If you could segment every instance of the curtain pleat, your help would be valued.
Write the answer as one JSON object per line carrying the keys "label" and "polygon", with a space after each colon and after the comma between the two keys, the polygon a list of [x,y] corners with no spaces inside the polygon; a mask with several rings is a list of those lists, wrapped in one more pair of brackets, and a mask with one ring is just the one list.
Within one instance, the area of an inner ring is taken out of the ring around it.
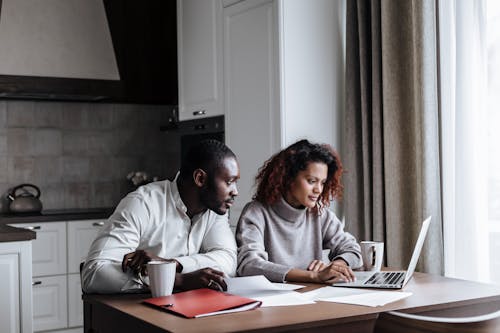
{"label": "curtain pleat", "polygon": [[346,39],[346,99],[344,163],[346,167],[344,205],[347,229],[360,239],[379,240],[386,242],[386,262],[388,266],[404,268],[409,262],[422,222],[429,214],[433,219],[419,263],[418,269],[426,272],[443,273],[443,255],[439,158],[439,142],[435,13],[434,1],[428,0],[402,1],[379,1],[355,0],[347,2]]}

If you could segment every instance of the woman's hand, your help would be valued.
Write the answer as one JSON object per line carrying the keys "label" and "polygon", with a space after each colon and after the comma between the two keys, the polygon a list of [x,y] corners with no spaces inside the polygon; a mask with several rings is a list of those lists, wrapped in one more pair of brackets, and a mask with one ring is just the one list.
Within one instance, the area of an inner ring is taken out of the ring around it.
{"label": "woman's hand", "polygon": [[320,260],[314,260],[308,265],[307,270],[310,271],[317,272],[327,267],[327,264],[324,263]]}
{"label": "woman's hand", "polygon": [[355,280],[355,277],[353,272],[347,264],[342,260],[335,260],[327,266],[321,270],[317,272],[315,277],[319,283],[334,283],[343,281],[347,282],[351,282]]}

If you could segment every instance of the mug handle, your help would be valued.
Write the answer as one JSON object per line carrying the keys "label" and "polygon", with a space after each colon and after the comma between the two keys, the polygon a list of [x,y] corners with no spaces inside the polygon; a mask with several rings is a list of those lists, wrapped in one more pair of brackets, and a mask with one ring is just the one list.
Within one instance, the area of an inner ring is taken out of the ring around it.
{"label": "mug handle", "polygon": [[373,255],[372,253],[372,266],[375,266],[376,260],[376,249],[374,245],[373,247],[371,247]]}
{"label": "mug handle", "polygon": [[149,288],[150,287],[148,282],[146,282],[146,276],[143,276],[141,272],[142,271],[139,271],[138,276],[139,279],[145,287]]}

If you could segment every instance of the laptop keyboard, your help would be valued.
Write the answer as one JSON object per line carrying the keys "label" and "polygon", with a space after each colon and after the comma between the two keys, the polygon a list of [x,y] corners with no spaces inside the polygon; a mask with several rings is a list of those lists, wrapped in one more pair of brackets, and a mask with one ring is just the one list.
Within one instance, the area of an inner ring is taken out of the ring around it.
{"label": "laptop keyboard", "polygon": [[364,284],[367,285],[382,285],[391,284],[389,285],[400,284],[404,280],[405,272],[377,272],[372,275]]}

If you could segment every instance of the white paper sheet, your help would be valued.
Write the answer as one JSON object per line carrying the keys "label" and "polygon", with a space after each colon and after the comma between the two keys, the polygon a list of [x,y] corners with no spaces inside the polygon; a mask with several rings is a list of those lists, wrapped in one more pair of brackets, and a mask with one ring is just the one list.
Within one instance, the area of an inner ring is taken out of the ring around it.
{"label": "white paper sheet", "polygon": [[343,303],[367,306],[375,307],[376,306],[381,306],[408,297],[413,294],[411,292],[393,291],[375,291],[371,289],[342,288],[330,287],[328,286],[308,292],[302,294],[305,299],[316,301],[325,301]]}
{"label": "white paper sheet", "polygon": [[380,306],[403,299],[412,295],[412,292],[386,291],[378,291],[365,294],[351,295],[349,296],[335,297],[324,299],[320,299],[321,301],[325,301],[351,304],[367,306],[373,307]]}
{"label": "white paper sheet", "polygon": [[250,298],[261,301],[262,303],[262,307],[275,306],[283,306],[307,304],[313,304],[314,301],[304,298],[302,294],[292,291],[303,287],[305,286],[299,285],[284,283],[271,283],[268,279],[261,275],[256,276],[239,277],[231,278],[226,278],[225,280],[228,287],[227,291],[232,294]]}
{"label": "white paper sheet", "polygon": [[315,300],[326,299],[326,298],[346,296],[369,293],[374,291],[372,290],[366,289],[344,288],[340,288],[327,286],[325,287],[319,288],[311,291],[302,293],[302,294],[306,299]]}
{"label": "white paper sheet", "polygon": [[272,290],[283,291],[287,291],[299,289],[305,287],[302,285],[291,284],[285,283],[271,283],[267,278],[262,275],[258,275],[254,276],[237,277],[229,278],[224,278],[227,285],[227,291],[234,294],[243,291],[250,291],[248,290],[257,291],[265,291]]}
{"label": "white paper sheet", "polygon": [[307,304],[313,304],[316,302],[309,300],[305,299],[301,294],[293,291],[290,292],[282,293],[274,295],[257,297],[262,303],[261,307],[284,306],[300,305]]}
{"label": "white paper sheet", "polygon": [[272,283],[275,287],[281,290],[296,290],[306,287],[302,285],[301,285],[286,283]]}
{"label": "white paper sheet", "polygon": [[277,287],[266,278],[262,275],[258,275],[254,276],[237,277],[229,278],[224,278],[227,285],[227,292],[235,294],[238,294],[238,292],[252,290],[283,290]]}

